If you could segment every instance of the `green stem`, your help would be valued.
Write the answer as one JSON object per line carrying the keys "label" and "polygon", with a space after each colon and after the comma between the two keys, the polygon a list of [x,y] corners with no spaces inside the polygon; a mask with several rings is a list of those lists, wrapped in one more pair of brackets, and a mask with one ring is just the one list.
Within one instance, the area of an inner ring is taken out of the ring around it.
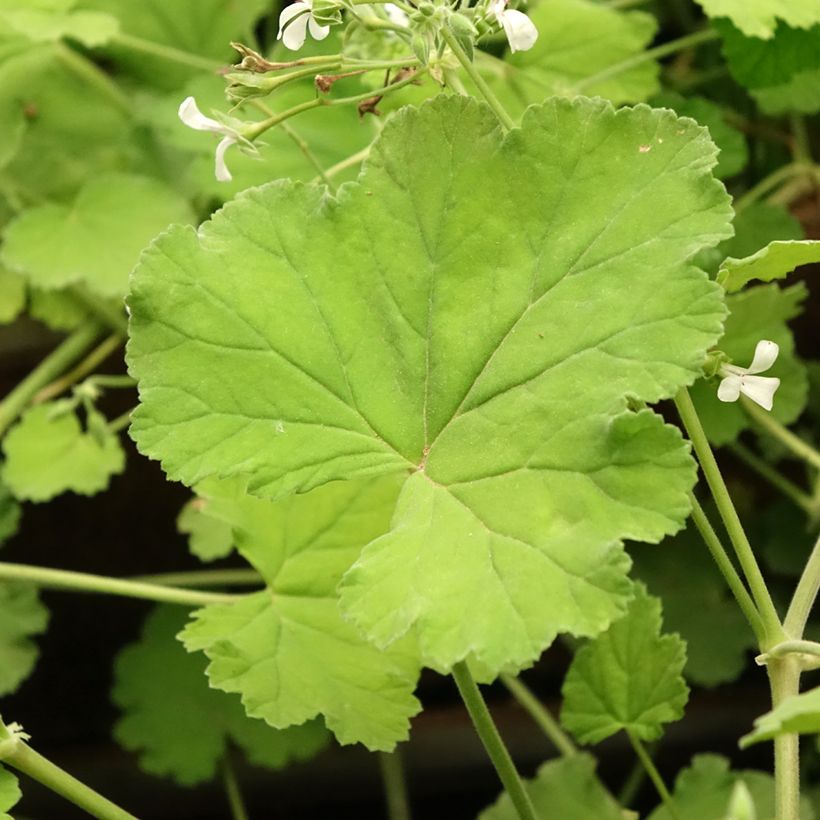
{"label": "green stem", "polygon": [[18,580],[27,581],[44,588],[113,595],[190,606],[202,606],[214,603],[230,603],[236,601],[239,596],[229,594],[186,589],[123,579],[100,576],[92,574],[4,562],[0,562],[0,580]]}
{"label": "green stem", "polygon": [[113,334],[106,339],[86,356],[79,364],[59,378],[49,384],[39,391],[31,400],[35,404],[44,402],[56,397],[68,389],[88,374],[94,371],[105,359],[122,346],[123,340],[119,334]]}
{"label": "green stem", "polygon": [[812,497],[791,481],[783,476],[775,469],[739,441],[729,446],[731,452],[792,501],[809,514],[814,508]]}
{"label": "green stem", "polygon": [[670,816],[675,820],[681,820],[671,795],[654,763],[644,747],[640,739],[631,730],[627,729],[626,733],[634,750],[646,772],[656,789]]}
{"label": "green stem", "polygon": [[225,64],[206,57],[121,32],[114,37],[115,43],[132,51],[151,55],[172,62],[207,71],[214,72],[222,68]]}
{"label": "green stem", "polygon": [[124,309],[119,309],[108,302],[95,295],[82,285],[72,285],[70,289],[71,295],[79,302],[92,314],[107,325],[116,333],[125,338],[128,331],[128,322]]}
{"label": "green stem", "polygon": [[762,574],[718,466],[688,391],[684,386],[675,397],[675,403],[684,426],[687,432],[740,564],[763,624],[766,645],[761,646],[763,650],[785,638],[778,615]]}
{"label": "green stem", "polygon": [[333,192],[335,192],[335,186],[326,174],[322,165],[306,141],[289,125],[285,121],[279,125],[282,130],[296,145],[308,161],[317,172],[318,176],[325,185]]}
{"label": "green stem", "polygon": [[768,412],[761,408],[755,403],[741,395],[741,406],[755,423],[767,433],[778,440],[794,454],[816,468],[820,469],[820,453],[781,424]]}
{"label": "green stem", "polygon": [[695,497],[693,493],[689,493],[692,506],[692,519],[701,535],[714,560],[731,590],[740,608],[750,625],[757,638],[759,643],[763,641],[764,631],[760,615],[746,587],[743,583],[705,512]]}
{"label": "green stem", "polygon": [[813,160],[811,152],[810,140],[808,131],[804,117],[794,113],[790,118],[793,142],[793,155],[796,162],[801,163],[812,164]]}
{"label": "green stem", "polygon": [[216,570],[201,570],[186,572],[177,572],[135,576],[125,579],[131,581],[166,586],[189,587],[251,586],[264,586],[265,582],[261,575],[254,569],[220,569]]}
{"label": "green stem", "polygon": [[131,101],[122,89],[103,71],[96,64],[79,53],[59,42],[54,47],[56,56],[60,62],[77,76],[92,86],[104,96],[122,113],[130,119],[134,117]]}
{"label": "green stem", "polygon": [[249,816],[244,801],[234,767],[232,763],[230,749],[226,749],[221,762],[222,779],[229,807],[232,820],[249,820]]}
{"label": "green stem", "polygon": [[15,421],[38,392],[60,375],[88,350],[101,334],[102,328],[95,322],[90,322],[83,325],[66,338],[61,344],[37,365],[0,403],[0,436]]}
{"label": "green stem", "polygon": [[367,158],[371,149],[370,144],[363,149],[353,154],[337,163],[325,170],[322,176],[312,180],[315,182],[322,178],[331,178],[346,170],[359,164]]}
{"label": "green stem", "polygon": [[505,109],[468,56],[461,47],[454,35],[444,26],[440,31],[442,37],[462,66],[479,92],[484,98],[504,128],[509,131],[515,127],[515,122]]}
{"label": "green stem", "polygon": [[784,630],[790,638],[798,639],[802,638],[808,618],[815,602],[820,586],[820,538],[818,538],[797,585],[784,621]]}
{"label": "green stem", "polygon": [[452,674],[476,730],[517,813],[520,820],[537,820],[534,809],[506,747],[493,721],[489,711],[465,661],[456,664],[453,668]]}
{"label": "green stem", "polygon": [[0,737],[6,736],[7,740],[0,740],[0,747],[4,748],[0,755],[3,763],[32,778],[99,820],[136,820],[136,818],[29,747],[21,738],[9,739],[9,734],[3,726]]}
{"label": "green stem", "polygon": [[584,89],[610,79],[645,63],[666,57],[679,52],[714,40],[719,37],[717,31],[710,29],[706,29],[682,37],[643,52],[619,63],[612,65],[593,75],[581,79],[571,89],[571,94],[578,94]]}
{"label": "green stem", "polygon": [[[635,799],[642,786],[647,775],[645,768],[639,760],[633,765],[620,791],[617,796],[617,803],[628,809]],[[651,746],[649,752],[651,755]]]}
{"label": "green stem", "polygon": [[129,426],[134,408],[132,408],[114,419],[108,422],[107,427],[110,432],[115,433],[125,429]]}
{"label": "green stem", "polygon": [[733,204],[735,212],[739,213],[762,198],[783,183],[795,177],[801,176],[811,172],[813,167],[804,163],[794,162],[780,167],[776,170],[761,180],[744,194],[736,199]]}
{"label": "green stem", "polygon": [[772,658],[781,658],[787,655],[796,655],[811,656],[816,658],[820,658],[820,643],[799,639],[785,641],[774,646],[767,652],[757,656],[754,660],[760,665],[764,665],[769,663]]}
{"label": "green stem", "polygon": [[[776,811],[776,820],[799,820],[800,787],[799,768],[799,738],[795,732],[776,736],[774,740],[774,756]],[[777,708],[786,698],[797,695],[799,691],[800,670],[798,659],[787,656],[779,659],[773,659],[767,666],[770,683],[773,708]]]}
{"label": "green stem", "polygon": [[518,702],[529,714],[535,722],[542,730],[563,757],[568,757],[575,755],[578,750],[573,742],[560,726],[552,715],[525,684],[521,680],[509,675],[503,674],[499,677],[503,684]]}
{"label": "green stem", "polygon": [[385,795],[388,820],[411,820],[411,815],[400,750],[398,748],[392,753],[378,752],[379,763]]}

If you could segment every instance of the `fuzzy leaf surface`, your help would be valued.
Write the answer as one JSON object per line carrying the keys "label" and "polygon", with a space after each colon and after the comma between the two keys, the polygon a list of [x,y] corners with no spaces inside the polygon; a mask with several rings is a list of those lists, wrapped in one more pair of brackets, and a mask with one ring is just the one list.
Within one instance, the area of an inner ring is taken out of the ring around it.
{"label": "fuzzy leaf surface", "polygon": [[718,279],[730,293],[740,290],[749,282],[755,280],[766,282],[784,278],[799,266],[820,262],[820,241],[806,240],[802,241],[773,241],[753,255],[741,259],[729,258],[725,260],[718,274]]}
{"label": "fuzzy leaf surface", "polygon": [[2,582],[0,586],[0,695],[6,695],[14,692],[33,669],[40,651],[30,638],[45,631],[49,615],[47,609],[40,603],[37,588],[30,584],[22,582]]}
{"label": "fuzzy leaf surface", "polygon": [[681,675],[686,662],[686,643],[676,634],[661,635],[661,600],[647,594],[645,588],[639,584],[625,616],[614,623],[609,629],[576,652],[562,688],[564,700],[561,713],[561,722],[584,744],[597,743],[621,730],[630,731],[643,740],[653,740],[662,735],[662,724],[680,719],[688,697],[688,689]]}
{"label": "fuzzy leaf surface", "polygon": [[341,743],[362,742],[371,749],[389,749],[407,736],[409,719],[421,708],[413,695],[419,669],[417,657],[407,640],[384,652],[367,643],[339,611],[336,587],[344,572],[357,557],[362,545],[387,529],[401,482],[391,476],[364,482],[336,482],[276,503],[245,495],[241,482],[209,482],[198,490],[208,501],[210,516],[232,525],[237,548],[260,572],[268,586],[265,591],[243,596],[234,604],[211,605],[194,613],[194,619],[180,636],[189,651],[203,650],[210,660],[207,673],[214,687],[239,694],[248,713],[278,728],[299,724],[321,714]]}
{"label": "fuzzy leaf surface", "polygon": [[329,737],[325,729],[316,721],[282,730],[273,729],[264,722],[247,716],[238,698],[210,688],[205,673],[205,658],[186,652],[174,636],[185,626],[186,612],[175,607],[156,607],[148,617],[139,640],[121,651],[115,663],[115,681],[111,697],[124,713],[115,724],[114,736],[124,748],[138,752],[141,769],[153,774],[169,776],[182,785],[192,785],[212,779],[231,742],[240,747],[252,763],[278,770],[292,761],[312,758],[327,742]]}
{"label": "fuzzy leaf surface", "polygon": [[[211,476],[248,475],[250,493],[275,498],[337,480],[392,473],[405,481],[390,531],[369,545],[343,581],[344,613],[379,647],[413,632],[428,666],[444,671],[471,654],[493,671],[529,663],[562,631],[596,635],[622,612],[630,591],[621,538],[655,541],[679,529],[687,513],[694,466],[679,433],[650,411],[628,412],[627,393],[652,403],[693,381],[722,324],[722,293],[687,261],[700,249],[727,237],[730,212],[723,187],[710,175],[716,152],[704,129],[669,112],[640,107],[616,112],[604,100],[554,100],[528,110],[521,127],[504,138],[489,109],[469,99],[442,96],[416,110],[406,109],[387,125],[360,180],[333,198],[317,187],[278,183],[242,194],[197,232],[183,228],[165,233],[144,255],[132,282],[129,366],[139,381],[141,402],[131,432],[142,452],[161,461],[170,478],[192,484]],[[392,241],[373,242],[375,228]]]}

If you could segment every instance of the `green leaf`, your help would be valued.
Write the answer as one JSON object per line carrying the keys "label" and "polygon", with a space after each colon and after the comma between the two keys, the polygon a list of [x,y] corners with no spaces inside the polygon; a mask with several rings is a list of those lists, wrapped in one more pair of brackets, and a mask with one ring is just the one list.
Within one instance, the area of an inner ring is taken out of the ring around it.
{"label": "green leaf", "polygon": [[[762,339],[774,341],[781,347],[778,359],[765,375],[781,378],[781,384],[775,396],[772,415],[783,424],[790,424],[798,418],[806,405],[808,389],[808,382],[805,367],[796,357],[793,335],[786,322],[802,313],[802,304],[808,293],[802,282],[788,288],[782,289],[775,284],[757,286],[726,297],[730,313],[725,323],[725,335],[717,345],[737,364],[745,367],[751,362],[756,344]],[[701,380],[692,387],[691,394],[706,432],[712,442],[719,446],[733,442],[742,431],[751,428],[749,417],[738,403],[722,403],[717,397],[717,380]]]}
{"label": "green leaf", "polygon": [[740,739],[739,744],[742,749],[757,743],[772,739],[783,734],[790,733],[804,734],[811,733],[820,733],[820,686],[808,691],[785,698],[778,706],[754,720],[754,730]]}
{"label": "green leaf", "polygon": [[388,528],[400,482],[392,476],[366,482],[336,482],[277,503],[246,496],[240,482],[209,482],[198,490],[208,501],[210,515],[232,524],[238,550],[260,571],[269,589],[242,597],[230,605],[211,605],[199,611],[180,637],[188,650],[203,650],[211,661],[207,671],[213,687],[239,693],[248,714],[280,729],[321,715],[342,744],[360,742],[372,749],[390,750],[408,734],[408,721],[421,707],[412,694],[420,668],[415,654],[406,641],[384,652],[365,642],[353,626],[341,617],[335,590],[340,578],[358,554],[362,545]]}
{"label": "green leaf", "polygon": [[0,5],[0,22],[7,26],[7,31],[16,33],[34,42],[55,42],[65,38],[74,40],[89,48],[98,47],[110,41],[118,32],[118,20],[110,15],[100,12],[57,10],[48,10],[33,8],[4,8]]}
{"label": "green leaf", "polygon": [[7,323],[13,321],[24,309],[26,301],[26,293],[25,280],[20,276],[0,266],[0,323]]}
{"label": "green leaf", "polygon": [[205,563],[227,556],[232,551],[234,542],[232,526],[208,514],[208,498],[194,497],[181,510],[176,522],[178,531],[188,535],[188,544],[190,552]]}
{"label": "green leaf", "polygon": [[22,796],[17,777],[9,770],[0,765],[0,820],[13,820],[10,814],[6,813],[18,803]]}
{"label": "green leaf", "polygon": [[34,585],[23,582],[4,582],[0,583],[0,695],[5,695],[15,692],[23,681],[30,675],[40,652],[31,637],[45,632],[48,621],[48,611],[39,601],[38,590]]}
{"label": "green leaf", "polygon": [[697,251],[729,234],[726,194],[710,173],[716,151],[702,128],[667,111],[614,109],[602,100],[554,100],[529,110],[522,125],[504,139],[490,109],[467,98],[446,96],[399,114],[387,125],[358,184],[345,186],[337,201],[317,187],[278,183],[242,194],[199,230],[172,229],[146,252],[132,280],[129,366],[140,383],[141,402],[130,429],[142,453],[161,460],[170,478],[191,484],[213,475],[249,475],[249,492],[275,498],[337,480],[392,473],[405,479],[391,531],[368,546],[343,582],[342,605],[347,617],[380,647],[410,632],[418,638],[425,663],[443,672],[471,654],[494,671],[529,664],[560,631],[596,635],[623,611],[629,591],[622,537],[656,541],[682,526],[695,473],[679,432],[650,411],[628,412],[626,394],[654,403],[694,379],[721,329],[722,293],[687,261]]}
{"label": "green leaf", "polygon": [[696,0],[710,18],[728,17],[738,29],[751,38],[769,39],[773,36],[779,20],[796,28],[808,28],[820,22],[820,6],[813,0]]}
{"label": "green leaf", "polygon": [[621,730],[629,731],[642,740],[654,740],[662,734],[662,725],[682,718],[689,691],[681,675],[686,662],[686,643],[676,634],[661,635],[662,618],[660,600],[647,594],[642,584],[636,584],[634,597],[625,615],[602,634],[577,651],[570,666],[562,690],[564,700],[561,713],[561,722],[583,744],[595,744]]}
{"label": "green leaf", "polygon": [[28,311],[30,316],[40,321],[52,330],[59,331],[69,331],[74,330],[89,319],[89,313],[82,303],[68,289],[60,290],[45,290],[32,286],[29,290],[29,302]]}
{"label": "green leaf", "polygon": [[[735,680],[745,669],[748,651],[756,647],[755,638],[724,581],[694,525],[690,524],[685,531],[663,542],[661,546],[630,545],[629,551],[634,563],[633,574],[647,584],[649,591],[663,600],[664,625],[668,632],[677,633],[686,641],[686,660],[685,675],[693,683],[708,687]],[[720,630],[715,630],[715,624],[720,624]]]}
{"label": "green leaf", "polygon": [[141,768],[152,774],[169,776],[182,785],[192,785],[212,779],[231,742],[239,746],[253,763],[276,769],[296,760],[305,760],[316,754],[329,740],[327,732],[316,721],[283,730],[275,730],[262,721],[249,718],[237,698],[210,688],[206,679],[204,657],[187,653],[174,637],[185,625],[186,613],[175,607],[156,607],[146,621],[140,639],[120,652],[115,663],[115,679],[112,698],[124,713],[114,726],[115,739],[124,747],[138,753]]}
{"label": "green leaf", "polygon": [[6,460],[2,474],[4,482],[18,499],[39,502],[46,501],[59,494],[69,491],[84,495],[92,495],[105,489],[112,475],[122,472],[125,464],[125,457],[117,435],[109,432],[84,431],[78,418],[73,412],[59,411],[56,403],[43,403],[27,410],[19,423],[10,430],[2,443]]}
{"label": "green leaf", "polygon": [[17,532],[21,515],[21,507],[8,488],[3,482],[0,482],[0,546]]}
{"label": "green leaf", "polygon": [[122,174],[111,174],[97,177],[85,185],[71,207],[50,203],[26,210],[5,228],[1,260],[10,268],[25,275],[31,283],[41,288],[52,289],[80,282],[102,296],[123,296],[128,288],[128,276],[144,246],[170,223],[191,221],[192,215],[188,203],[161,182],[145,177]]}
{"label": "green leaf", "polygon": [[[540,767],[532,780],[525,780],[524,785],[538,816],[545,820],[623,820],[623,815],[620,808],[595,774],[596,760],[586,753],[547,762]],[[493,806],[483,811],[479,816],[479,820],[518,820],[518,816],[508,795],[504,791]]]}
{"label": "green leaf", "polygon": [[654,38],[657,28],[655,16],[638,11],[621,12],[587,0],[551,0],[531,7],[528,12],[540,34],[532,49],[510,55],[506,58],[513,69],[499,69],[502,78],[494,85],[514,110],[519,110],[528,103],[540,102],[552,94],[573,96],[575,87],[580,85],[583,94],[604,97],[617,104],[644,101],[658,90],[658,65],[656,61],[646,61],[634,67],[590,83],[589,79],[614,66],[641,54]]}
{"label": "green leaf", "polygon": [[[677,812],[677,820],[725,820],[736,783],[742,781],[749,790],[760,819],[765,820],[775,817],[774,779],[770,774],[755,770],[732,771],[729,767],[729,761],[719,755],[703,754],[694,757],[690,767],[682,771],[676,779],[673,799]],[[676,820],[666,807],[660,806],[649,816],[648,820]],[[801,801],[800,814],[801,820],[813,820],[814,814],[806,798]]]}
{"label": "green leaf", "polygon": [[725,260],[718,274],[718,279],[730,293],[740,290],[749,282],[755,280],[766,282],[784,278],[796,268],[802,265],[820,262],[820,241],[806,240],[802,241],[773,241],[753,255],[741,259],[729,258]]}

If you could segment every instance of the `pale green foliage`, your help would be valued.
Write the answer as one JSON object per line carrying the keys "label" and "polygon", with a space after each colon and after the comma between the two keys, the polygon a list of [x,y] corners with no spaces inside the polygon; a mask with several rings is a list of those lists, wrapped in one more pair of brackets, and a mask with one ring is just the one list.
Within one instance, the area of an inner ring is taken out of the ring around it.
{"label": "pale green foliage", "polygon": [[280,768],[289,762],[310,758],[327,743],[328,734],[320,724],[313,722],[282,730],[273,729],[262,721],[247,717],[237,697],[211,689],[204,674],[205,660],[199,655],[190,655],[174,638],[186,622],[186,612],[176,607],[157,607],[146,621],[139,641],[125,648],[116,659],[113,700],[124,712],[115,725],[114,734],[118,742],[128,749],[139,753],[140,766],[149,773],[169,776],[183,785],[193,785],[213,778],[230,741],[239,746],[253,763],[272,768]]}
{"label": "pale green foliage", "polygon": [[767,39],[772,37],[779,21],[797,28],[807,28],[820,23],[820,7],[815,0],[697,0],[709,17],[716,18],[729,18],[736,27],[750,37]]}
{"label": "pale green foliage", "polygon": [[50,203],[28,209],[5,228],[3,246],[0,257],[9,268],[26,276],[31,283],[43,288],[52,289],[80,282],[103,296],[123,296],[127,290],[128,276],[144,246],[171,222],[188,222],[193,218],[187,202],[165,185],[151,178],[122,174],[97,176],[84,186],[70,207]]}
{"label": "pale green foliage", "polygon": [[417,637],[425,663],[444,672],[472,653],[492,671],[528,664],[561,632],[596,635],[623,611],[629,591],[621,537],[657,541],[682,526],[694,469],[680,434],[651,412],[627,412],[626,393],[649,402],[670,396],[697,376],[707,348],[718,338],[723,311],[720,289],[687,263],[693,253],[728,236],[730,212],[724,190],[710,175],[716,153],[704,130],[690,121],[644,107],[616,112],[602,100],[554,100],[529,110],[521,127],[504,139],[490,110],[466,98],[441,97],[417,110],[407,109],[388,123],[359,183],[344,187],[337,202],[318,188],[281,183],[246,192],[199,230],[173,229],[146,251],[132,281],[129,367],[140,382],[141,400],[131,430],[143,454],[160,459],[170,477],[191,484],[213,475],[248,474],[250,493],[277,498],[331,481],[389,473],[405,479],[391,531],[368,546],[344,581],[342,603],[346,616],[381,647],[410,632]]}
{"label": "pale green foliage", "polygon": [[25,306],[26,296],[25,280],[20,276],[0,266],[0,323],[7,323],[16,318]]}
{"label": "pale green foliage", "polygon": [[202,649],[211,661],[207,671],[213,687],[240,693],[247,712],[280,729],[322,715],[341,743],[361,742],[373,749],[391,750],[397,741],[407,737],[409,720],[421,707],[413,695],[419,667],[412,645],[405,642],[383,652],[365,642],[353,626],[341,618],[335,589],[342,575],[357,556],[363,544],[387,530],[401,481],[389,476],[372,481],[336,483],[275,503],[245,495],[241,482],[209,482],[198,490],[207,499],[209,515],[232,525],[238,550],[258,569],[268,586],[265,591],[243,596],[234,604],[209,606],[196,612],[181,638],[189,650]]}
{"label": "pale green foliage", "polygon": [[35,42],[51,42],[66,38],[77,41],[89,48],[103,45],[116,35],[118,28],[117,19],[108,14],[73,9],[77,2],[53,4],[50,9],[47,4],[23,4],[16,0],[3,0],[0,4],[0,24],[5,27],[6,32],[16,34]]}
{"label": "pale green foliage", "polygon": [[584,84],[587,79],[642,52],[652,41],[657,29],[656,17],[639,11],[620,12],[588,0],[550,0],[531,7],[528,12],[540,34],[532,49],[510,55],[505,59],[513,68],[489,65],[486,70],[497,72],[499,79],[493,87],[504,96],[505,104],[512,110],[521,110],[522,104],[540,102],[552,94],[571,95],[576,84],[583,83],[583,95],[604,97],[616,103],[644,101],[658,90],[658,64],[651,60],[590,84]]}
{"label": "pale green foliage", "polygon": [[[760,820],[767,820],[775,816],[774,779],[770,774],[754,770],[731,771],[727,760],[721,756],[710,754],[694,756],[690,767],[682,771],[676,779],[673,798],[677,813],[677,820],[726,820],[726,815],[731,803],[736,783],[742,781],[746,785]],[[647,820],[675,820],[666,807],[660,805]],[[813,820],[814,814],[805,798],[801,801],[800,820]]]}
{"label": "pale green foliage", "polygon": [[686,661],[686,645],[677,634],[661,634],[662,619],[660,599],[648,595],[641,584],[636,584],[634,597],[625,615],[613,623],[607,631],[591,641],[576,652],[562,687],[563,701],[560,721],[583,744],[597,743],[621,730],[629,731],[642,740],[654,740],[662,734],[662,724],[680,719],[689,695],[682,674]]}
{"label": "pale green foliage", "polygon": [[74,330],[81,324],[89,319],[88,312],[78,299],[67,290],[48,290],[32,287],[29,291],[29,299],[28,312],[30,316],[40,321],[53,330],[62,331]]}
{"label": "pale green foliage", "polygon": [[820,241],[803,240],[805,241],[777,241],[771,242],[753,255],[741,259],[729,258],[725,260],[718,274],[718,279],[730,293],[740,290],[749,282],[755,280],[767,282],[785,277],[798,266],[820,262]]}
{"label": "pale green foliage", "polygon": [[34,668],[39,652],[31,637],[45,631],[48,621],[48,611],[39,601],[37,588],[26,582],[0,582],[0,696],[14,692]]}
{"label": "pale green foliage", "polygon": [[820,733],[820,686],[808,691],[784,699],[778,706],[756,719],[754,723],[754,730],[740,739],[740,748],[745,748],[755,743],[768,740],[785,733],[813,734]]}
{"label": "pale green foliage", "polygon": [[1,544],[16,533],[18,528],[21,513],[21,509],[19,504],[5,484],[0,481],[0,544]]}
{"label": "pale green foliage", "polygon": [[117,435],[108,431],[99,417],[87,416],[91,429],[84,430],[78,417],[74,412],[64,410],[56,403],[44,403],[30,408],[1,442],[6,460],[1,477],[17,499],[41,502],[67,491],[85,495],[92,495],[106,488],[112,475],[122,472],[125,465],[125,457]]}
{"label": "pale green foliage", "polygon": [[14,820],[7,812],[15,806],[21,800],[22,795],[17,778],[12,772],[0,765],[0,820]]}
{"label": "pale green foliage", "polygon": [[233,550],[233,535],[232,528],[229,524],[214,518],[208,514],[208,499],[197,497],[188,502],[182,509],[177,519],[177,528],[179,532],[188,535],[188,545],[191,553],[204,562],[208,562],[227,556]]}
{"label": "pale green foliage", "polygon": [[[541,766],[532,780],[525,780],[524,784],[538,817],[543,820],[620,820],[624,818],[619,807],[595,774],[596,762],[589,754],[578,754],[571,757],[550,761]],[[518,820],[518,816],[507,793],[502,793],[496,803],[479,815],[479,820]]]}
{"label": "pale green foliage", "polygon": [[737,679],[746,666],[747,652],[756,647],[755,638],[695,527],[691,523],[685,531],[657,546],[631,545],[629,551],[634,561],[633,575],[645,582],[650,592],[662,599],[665,631],[678,633],[686,641],[686,678],[699,685],[712,686]]}
{"label": "pale green foliage", "polygon": [[[781,290],[776,284],[760,285],[726,297],[730,313],[725,323],[725,334],[717,346],[737,364],[745,367],[751,362],[757,342],[763,339],[774,341],[781,347],[778,359],[764,375],[781,378],[781,384],[775,396],[772,415],[783,424],[789,424],[798,418],[807,403],[808,382],[805,367],[796,357],[793,336],[786,322],[800,314],[807,292],[805,286],[800,283]],[[691,393],[703,425],[711,441],[718,446],[733,442],[741,432],[751,426],[749,418],[739,403],[724,403],[717,398],[717,381],[700,381],[693,386]]]}

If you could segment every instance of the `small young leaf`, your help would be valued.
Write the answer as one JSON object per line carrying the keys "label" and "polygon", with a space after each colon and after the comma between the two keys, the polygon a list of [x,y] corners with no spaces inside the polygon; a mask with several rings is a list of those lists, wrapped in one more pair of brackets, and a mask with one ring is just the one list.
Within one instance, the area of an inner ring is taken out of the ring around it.
{"label": "small young leaf", "polygon": [[756,719],[754,730],[740,739],[740,747],[745,748],[753,744],[772,739],[784,733],[820,733],[820,686],[811,690],[784,699],[778,706]]}
{"label": "small young leaf", "polygon": [[785,277],[799,266],[820,262],[820,241],[806,240],[802,241],[773,241],[752,255],[742,259],[726,258],[718,274],[718,279],[730,293],[740,290],[750,281],[757,280],[768,282]]}
{"label": "small young leaf", "polygon": [[230,742],[237,744],[253,763],[271,768],[281,768],[291,761],[309,759],[326,744],[329,738],[325,729],[316,721],[282,730],[273,729],[262,721],[248,718],[237,697],[210,689],[205,673],[205,660],[201,656],[188,654],[174,637],[185,626],[186,612],[174,607],[156,607],[147,619],[139,641],[125,648],[117,657],[112,699],[124,712],[114,727],[115,739],[126,748],[139,753],[140,766],[149,773],[171,777],[182,785],[192,785],[212,779]]}
{"label": "small young leaf", "polygon": [[561,722],[584,744],[595,744],[621,730],[629,730],[642,740],[653,740],[662,735],[662,724],[680,719],[688,697],[688,689],[681,675],[686,662],[686,644],[678,635],[661,635],[662,618],[660,600],[648,595],[641,584],[636,584],[634,597],[625,616],[613,623],[607,631],[591,641],[576,652],[562,688],[564,701],[561,713]]}
{"label": "small young leaf", "polygon": [[227,556],[232,551],[234,543],[233,532],[231,525],[215,518],[208,513],[208,500],[199,496],[188,501],[180,512],[176,522],[178,531],[188,535],[188,544],[190,552],[205,563]]}
{"label": "small young leaf", "polygon": [[795,28],[808,28],[820,22],[820,7],[815,0],[696,0],[710,18],[729,18],[736,27],[751,38],[759,38],[766,40],[773,36],[779,20]]}
{"label": "small young leaf", "polygon": [[6,459],[2,473],[3,480],[18,499],[41,502],[67,491],[85,495],[92,495],[106,488],[112,475],[122,472],[125,464],[125,455],[117,435],[106,431],[101,440],[99,435],[84,431],[78,418],[73,412],[55,412],[55,403],[43,403],[27,410],[18,424],[13,427],[1,443]]}
{"label": "small young leaf", "polygon": [[151,178],[122,174],[98,176],[84,186],[71,207],[50,203],[26,210],[5,228],[5,242],[1,252],[3,261],[9,268],[25,275],[32,284],[47,289],[58,288],[81,281],[101,296],[122,296],[126,293],[128,276],[144,246],[171,223],[188,222],[193,218],[188,203],[165,185]]}
{"label": "small young leaf", "polygon": [[421,708],[412,693],[420,670],[417,658],[406,640],[384,653],[364,641],[355,628],[341,617],[335,590],[341,576],[360,551],[362,545],[387,529],[401,481],[391,476],[367,482],[333,483],[275,504],[245,494],[241,482],[209,482],[198,490],[208,501],[210,514],[233,524],[237,548],[259,571],[269,586],[265,591],[240,597],[236,603],[210,605],[198,611],[180,637],[189,651],[203,650],[210,660],[207,672],[213,687],[241,694],[247,713],[281,729],[321,715],[342,744],[360,742],[372,749],[389,750],[407,736],[409,719]]}
{"label": "small young leaf", "polygon": [[0,820],[13,820],[12,816],[6,812],[13,808],[18,803],[22,796],[17,777],[9,770],[5,768],[0,763]]}
{"label": "small young leaf", "polygon": [[[524,784],[538,817],[545,820],[623,820],[624,816],[620,808],[595,774],[596,760],[586,753],[547,762],[541,766],[532,780],[525,780]],[[478,820],[518,820],[518,815],[508,795],[504,791],[493,806],[480,813]]]}
{"label": "small young leaf", "polygon": [[0,695],[12,694],[32,671],[39,653],[38,648],[30,638],[45,631],[48,621],[48,611],[39,601],[37,588],[27,583],[3,581],[0,585]]}

